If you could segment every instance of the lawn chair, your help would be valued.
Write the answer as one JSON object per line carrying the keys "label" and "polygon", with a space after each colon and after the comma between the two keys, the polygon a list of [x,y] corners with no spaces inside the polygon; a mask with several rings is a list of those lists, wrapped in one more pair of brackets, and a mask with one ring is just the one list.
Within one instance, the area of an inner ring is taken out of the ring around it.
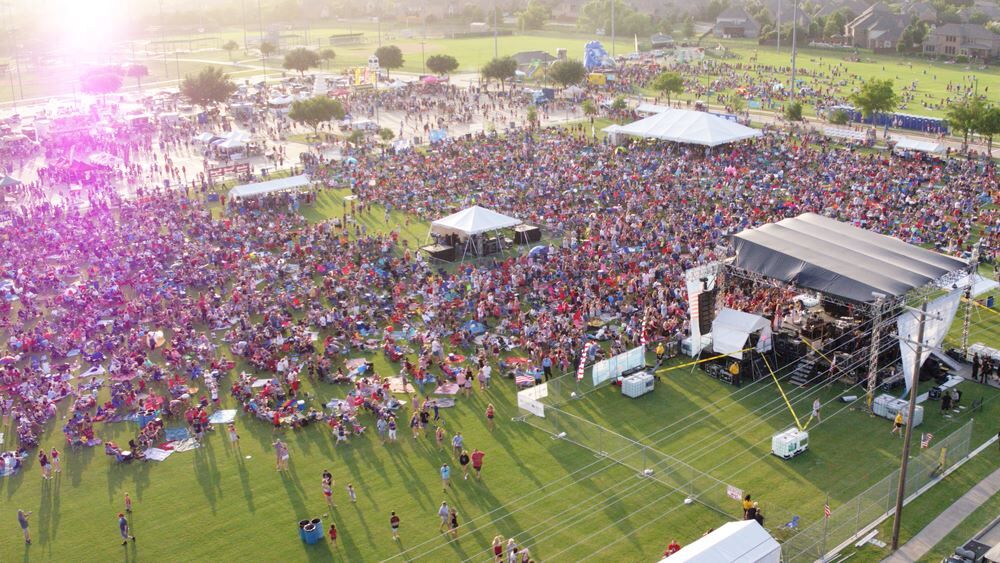
{"label": "lawn chair", "polygon": [[783,525],[783,528],[790,529],[797,529],[799,523],[800,517],[798,516],[793,516],[792,520],[789,522]]}

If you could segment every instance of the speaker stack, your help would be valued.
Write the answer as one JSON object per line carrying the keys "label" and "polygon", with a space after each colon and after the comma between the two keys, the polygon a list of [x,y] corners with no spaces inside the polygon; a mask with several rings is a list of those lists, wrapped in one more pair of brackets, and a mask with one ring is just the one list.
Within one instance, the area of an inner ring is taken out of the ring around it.
{"label": "speaker stack", "polygon": [[702,334],[706,334],[712,331],[712,322],[714,322],[716,298],[718,290],[714,289],[709,291],[698,294],[699,329]]}

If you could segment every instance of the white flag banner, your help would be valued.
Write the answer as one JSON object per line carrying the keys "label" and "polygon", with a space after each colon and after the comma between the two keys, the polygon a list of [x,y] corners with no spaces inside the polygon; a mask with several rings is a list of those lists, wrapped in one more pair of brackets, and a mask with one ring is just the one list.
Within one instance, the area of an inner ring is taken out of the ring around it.
{"label": "white flag banner", "polygon": [[[924,335],[922,352],[920,360],[921,366],[931,353],[932,349],[940,347],[954,320],[963,291],[959,289],[928,303],[924,327]],[[914,374],[915,344],[919,329],[919,312],[907,309],[900,316],[897,320],[897,328],[906,389],[910,390],[910,386],[916,380],[917,374]]]}

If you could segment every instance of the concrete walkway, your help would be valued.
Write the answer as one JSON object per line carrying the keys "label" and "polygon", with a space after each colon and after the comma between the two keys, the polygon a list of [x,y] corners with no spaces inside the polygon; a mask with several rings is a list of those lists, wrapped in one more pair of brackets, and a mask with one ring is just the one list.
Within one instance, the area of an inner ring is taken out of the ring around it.
{"label": "concrete walkway", "polygon": [[917,534],[888,558],[884,559],[882,563],[908,563],[919,560],[975,510],[1000,490],[1000,469],[998,469],[977,484],[949,507]]}

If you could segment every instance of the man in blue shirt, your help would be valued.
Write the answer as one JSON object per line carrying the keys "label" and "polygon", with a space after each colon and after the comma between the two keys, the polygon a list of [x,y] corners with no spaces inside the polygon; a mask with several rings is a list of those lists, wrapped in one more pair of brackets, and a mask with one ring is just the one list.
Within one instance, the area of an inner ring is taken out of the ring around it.
{"label": "man in blue shirt", "polygon": [[130,535],[129,524],[123,513],[118,513],[119,521],[118,519],[121,536],[123,540],[122,545],[127,545],[129,539],[131,539],[134,543],[135,539],[135,535]]}
{"label": "man in blue shirt", "polygon": [[440,472],[442,481],[443,491],[450,487],[450,469],[447,463],[444,463],[441,467]]}

